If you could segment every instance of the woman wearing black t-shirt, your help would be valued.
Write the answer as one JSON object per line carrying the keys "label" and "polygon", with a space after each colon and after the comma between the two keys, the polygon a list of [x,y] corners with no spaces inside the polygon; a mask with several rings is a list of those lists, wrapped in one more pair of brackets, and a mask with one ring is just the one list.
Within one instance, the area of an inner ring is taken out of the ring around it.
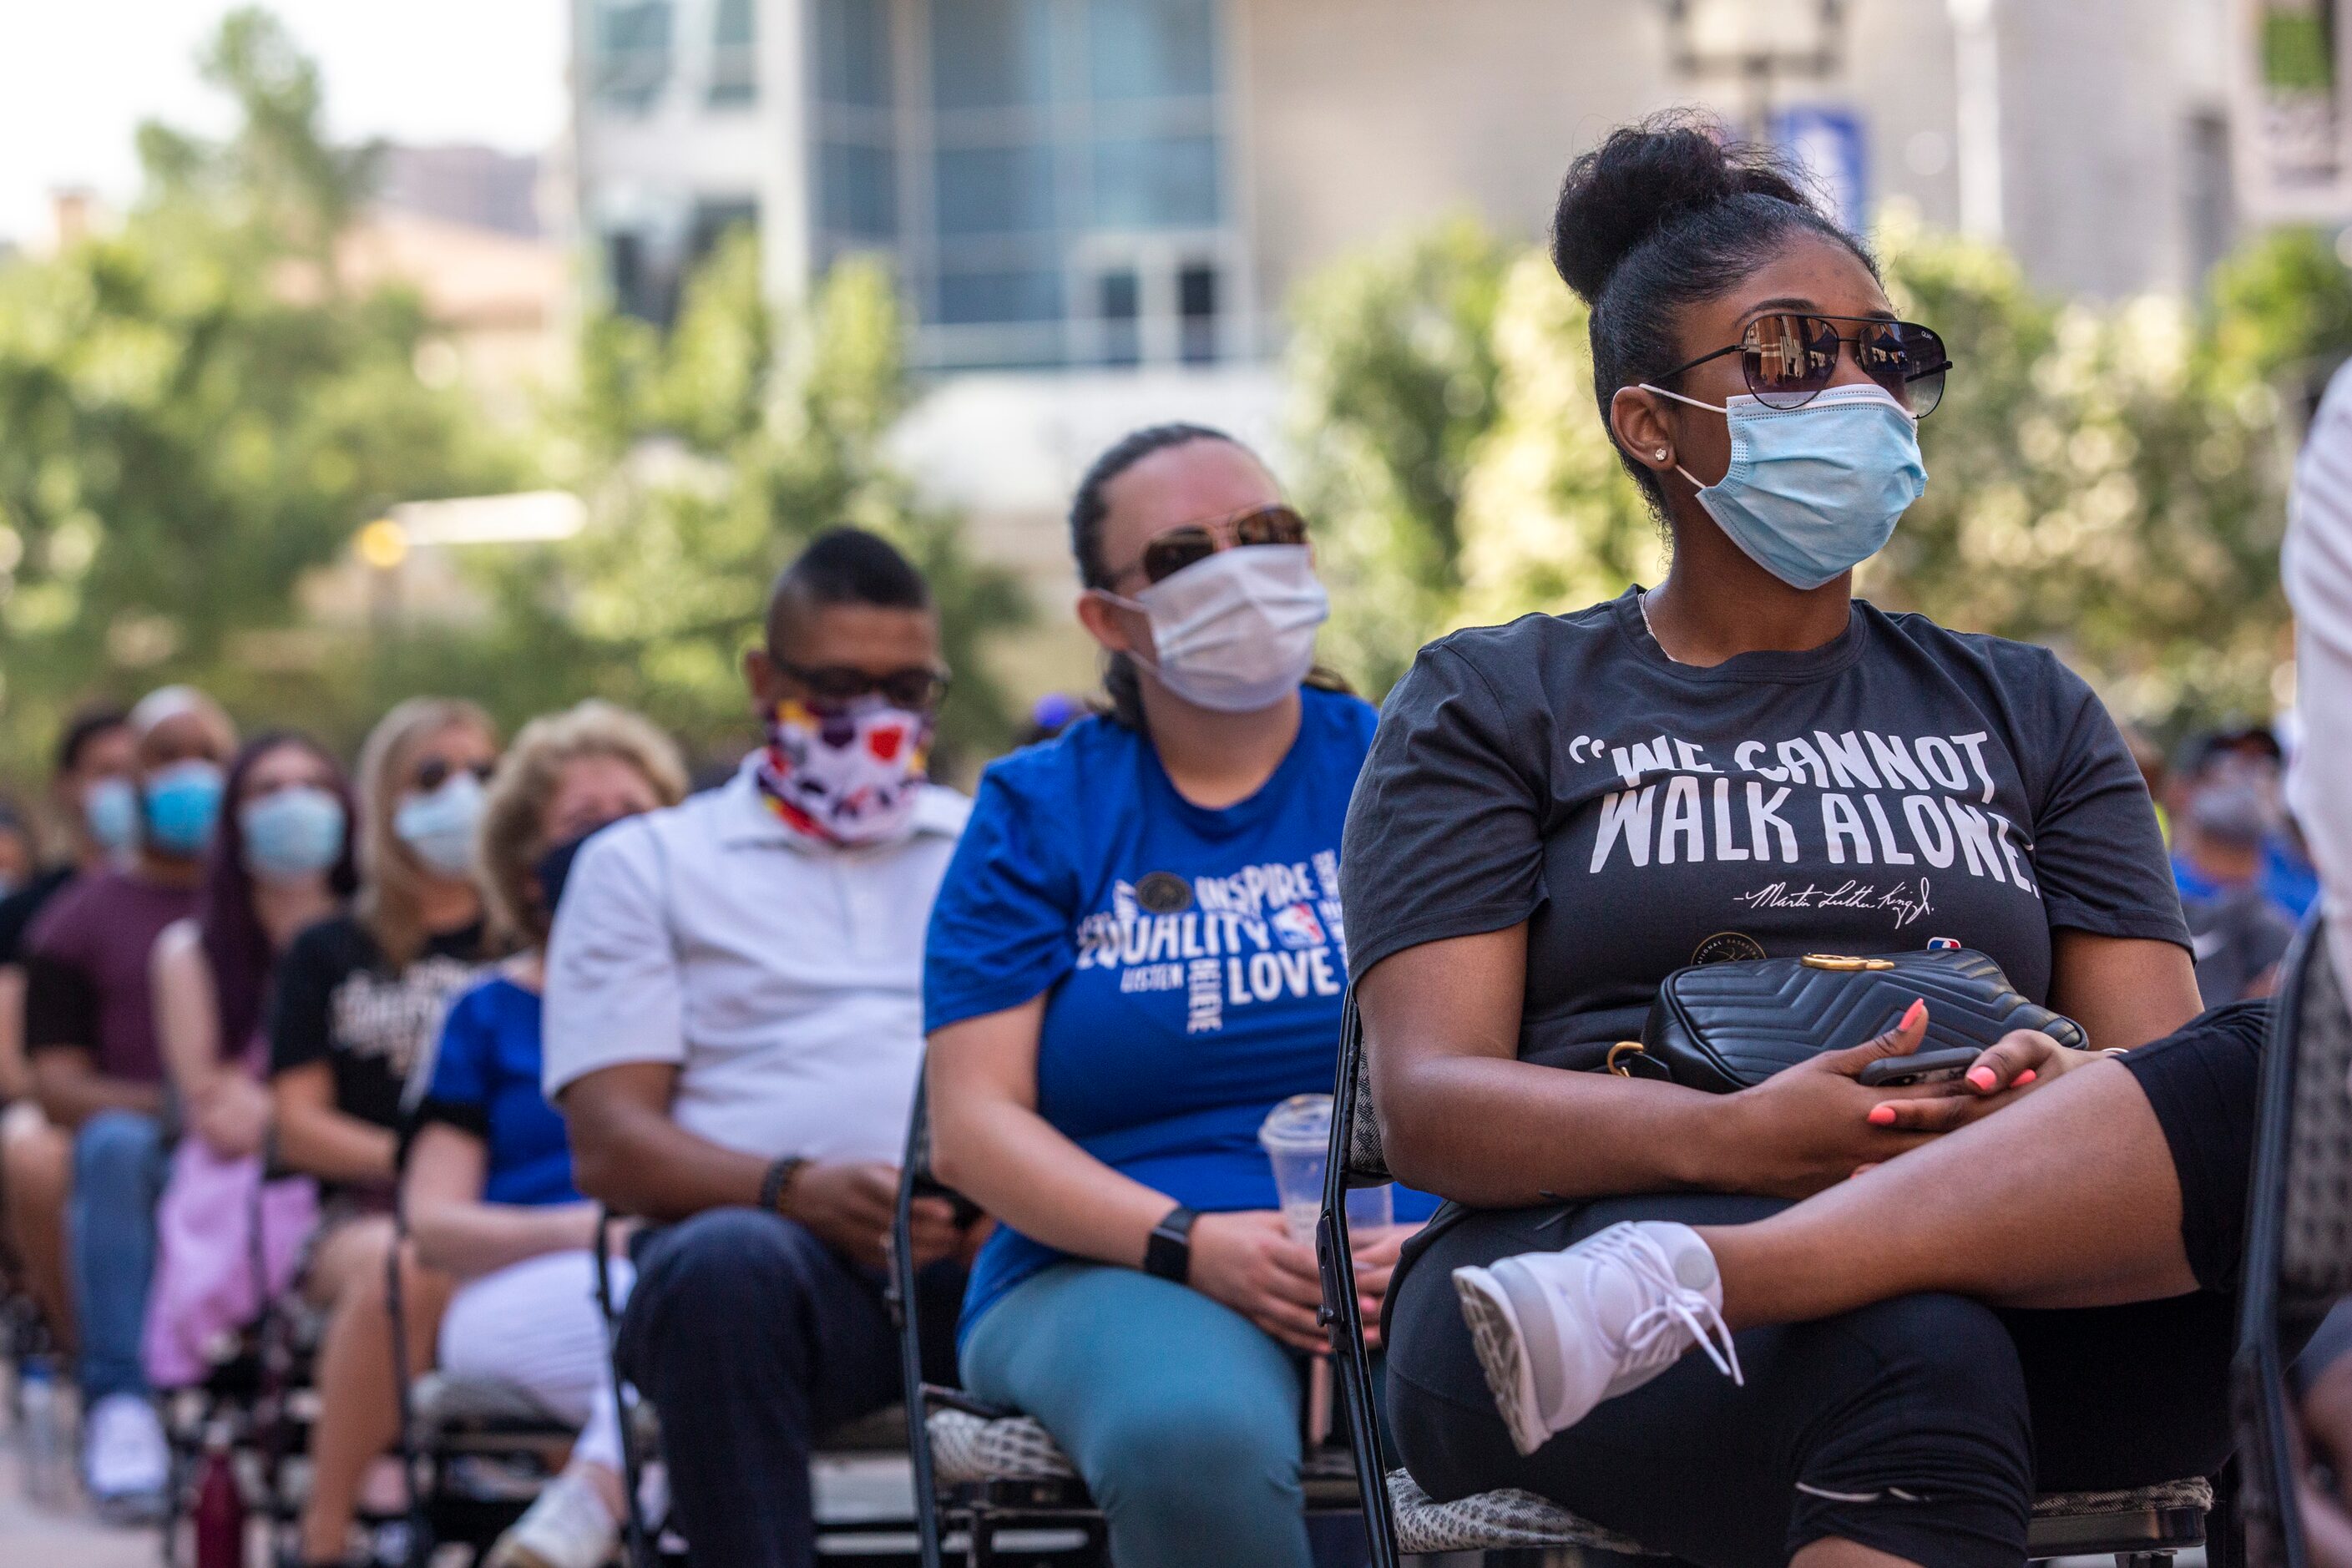
{"label": "woman wearing black t-shirt", "polygon": [[[1673,122],[1620,131],[1570,172],[1555,222],[1555,263],[1590,306],[1596,395],[1616,447],[1673,538],[1666,582],[1577,613],[1457,633],[1428,647],[1389,700],[1348,822],[1341,873],[1374,1099],[1398,1177],[1454,1200],[1408,1253],[1389,1300],[1391,1411],[1408,1468],[1439,1499],[1506,1486],[1530,1489],[1676,1556],[1705,1563],[2016,1563],[2033,1490],[2147,1483],[2210,1469],[2226,1451],[2227,1300],[2215,1292],[2093,1312],[2001,1311],[1952,1296],[1910,1295],[1800,1328],[1752,1328],[1736,1339],[1744,1388],[1696,1358],[1606,1368],[1591,1393],[1631,1391],[1564,1418],[1558,1359],[1590,1347],[1526,1337],[1540,1396],[1496,1409],[1449,1275],[1567,1247],[1620,1220],[1749,1221],[2015,1100],[2019,1079],[1887,1110],[1927,1091],[1864,1089],[1849,1052],[1724,1097],[1587,1070],[1634,1037],[1666,973],[1717,958],[1913,950],[1949,938],[1997,958],[2020,991],[2078,1019],[2098,1049],[2147,1046],[2199,1012],[2186,936],[2150,802],[2117,731],[2088,688],[2046,650],[1947,629],[1852,599],[1851,569],[1881,548],[1926,481],[1914,428],[1939,397],[1948,363],[1933,332],[1896,320],[1870,257],[1766,157]],[[2169,1047],[2131,1068],[2174,1147],[2200,1137],[2179,1082],[2210,1065]],[[1581,1289],[1557,1268],[1523,1268],[1538,1294]],[[1686,1279],[1675,1305],[1699,1317],[1721,1303]],[[2215,1207],[2183,1164],[2184,1213]],[[2220,1043],[2250,1084],[2243,1026]]]}
{"label": "woman wearing black t-shirt", "polygon": [[[328,1314],[317,1366],[322,1409],[310,1436],[313,1477],[299,1531],[305,1563],[342,1563],[362,1477],[396,1436],[397,1412],[385,1279],[393,1233],[389,1212],[402,1095],[410,1068],[435,1032],[448,999],[468,984],[489,955],[473,868],[474,835],[486,778],[498,757],[490,720],[470,702],[416,698],[396,706],[373,731],[360,753],[360,887],[353,912],[314,924],[296,938],[279,966],[268,1029],[278,1158],[285,1168],[320,1178],[329,1213],[314,1245],[303,1289]],[[412,1264],[403,1275],[412,1357],[428,1354],[454,1281]]]}

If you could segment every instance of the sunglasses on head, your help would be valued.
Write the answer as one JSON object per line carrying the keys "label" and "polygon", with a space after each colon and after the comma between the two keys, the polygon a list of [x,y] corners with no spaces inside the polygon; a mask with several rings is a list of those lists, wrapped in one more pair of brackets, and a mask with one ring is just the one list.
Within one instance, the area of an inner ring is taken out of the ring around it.
{"label": "sunglasses on head", "polygon": [[1226,518],[1181,525],[1152,538],[1135,561],[1110,576],[1114,584],[1139,571],[1154,584],[1225,548],[1250,545],[1301,545],[1307,541],[1307,523],[1298,512],[1286,505],[1276,504],[1247,510]]}
{"label": "sunglasses on head", "polygon": [[416,791],[426,794],[436,792],[457,772],[470,772],[478,781],[487,783],[494,772],[495,764],[489,762],[478,762],[459,765],[439,757],[426,758],[417,766],[414,777],[414,786]]}
{"label": "sunglasses on head", "polygon": [[946,672],[930,667],[912,667],[879,675],[848,666],[806,667],[787,661],[771,653],[771,660],[778,670],[798,682],[815,702],[844,705],[877,694],[892,707],[919,711],[928,710],[941,700],[950,679]]}
{"label": "sunglasses on head", "polygon": [[1916,417],[1924,417],[1938,405],[1951,364],[1943,340],[1932,330],[1916,323],[1880,318],[1853,318],[1779,311],[1763,314],[1748,322],[1740,342],[1696,357],[1659,376],[1661,383],[1713,360],[1738,353],[1748,392],[1769,407],[1784,410],[1802,406],[1827,388],[1835,375],[1842,344],[1852,344],[1857,367]]}

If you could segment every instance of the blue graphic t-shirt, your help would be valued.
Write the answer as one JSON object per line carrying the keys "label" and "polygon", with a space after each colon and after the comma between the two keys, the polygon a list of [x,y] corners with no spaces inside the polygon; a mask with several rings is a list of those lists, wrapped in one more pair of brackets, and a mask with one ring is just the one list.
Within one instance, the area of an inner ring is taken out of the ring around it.
{"label": "blue graphic t-shirt", "polygon": [[502,975],[493,975],[458,996],[445,1020],[427,1096],[419,1110],[420,1120],[444,1121],[480,1137],[486,1144],[485,1201],[525,1206],[583,1202],[574,1184],[565,1122],[541,1092],[541,996]]}
{"label": "blue graphic t-shirt", "polygon": [[[1269,1110],[1293,1094],[1331,1092],[1346,972],[1338,850],[1349,800],[1374,731],[1375,710],[1357,699],[1308,688],[1295,745],[1253,797],[1219,811],[1198,807],[1175,792],[1148,740],[1105,718],[1086,719],[1056,740],[992,763],[932,911],[926,952],[926,1030],[1012,1007],[1046,992],[1035,1077],[1039,1114],[1103,1163],[1202,1212],[1276,1208],[1276,1186],[1256,1131]],[[1004,1226],[985,1245],[976,1263],[962,1320],[965,1332],[1006,1291],[1063,1256]],[[1425,1218],[1434,1202],[1399,1190],[1397,1219]]]}

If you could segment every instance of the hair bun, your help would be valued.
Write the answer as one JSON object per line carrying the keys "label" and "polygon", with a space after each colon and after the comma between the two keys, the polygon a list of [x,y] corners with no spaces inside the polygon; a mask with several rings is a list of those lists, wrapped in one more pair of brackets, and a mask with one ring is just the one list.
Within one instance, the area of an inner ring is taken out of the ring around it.
{"label": "hair bun", "polygon": [[1614,131],[1601,145],[1576,159],[1565,177],[1552,227],[1552,259],[1562,279],[1589,304],[1595,304],[1611,277],[1629,255],[1681,215],[1746,195],[1769,195],[1819,215],[1818,207],[1791,167],[1769,147],[1727,142],[1719,122],[1697,115],[1669,113]]}

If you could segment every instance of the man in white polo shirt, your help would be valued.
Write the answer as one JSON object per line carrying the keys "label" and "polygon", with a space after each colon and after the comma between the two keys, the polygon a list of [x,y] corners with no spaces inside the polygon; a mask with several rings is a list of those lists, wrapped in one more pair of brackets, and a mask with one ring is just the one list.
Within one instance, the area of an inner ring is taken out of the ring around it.
{"label": "man in white polo shirt", "polygon": [[[879,1274],[922,1046],[919,969],[928,914],[970,803],[923,779],[924,756],[944,679],[936,614],[920,574],[879,537],[844,528],[822,535],[775,583],[762,647],[746,654],[744,674],[770,740],[723,788],[600,833],[570,872],[549,947],[545,1006],[545,1085],[566,1116],[581,1189],[663,1226],[644,1240],[620,1342],[625,1372],[658,1406],[676,1510],[697,1561],[746,1568],[804,1568],[814,1557],[807,1461],[819,1434],[898,1396],[898,1358]],[[931,1198],[919,1205],[916,1253],[926,1265],[947,1257],[957,1240],[949,1205]],[[931,1322],[952,1325],[961,1271],[948,1262],[926,1273]]]}

